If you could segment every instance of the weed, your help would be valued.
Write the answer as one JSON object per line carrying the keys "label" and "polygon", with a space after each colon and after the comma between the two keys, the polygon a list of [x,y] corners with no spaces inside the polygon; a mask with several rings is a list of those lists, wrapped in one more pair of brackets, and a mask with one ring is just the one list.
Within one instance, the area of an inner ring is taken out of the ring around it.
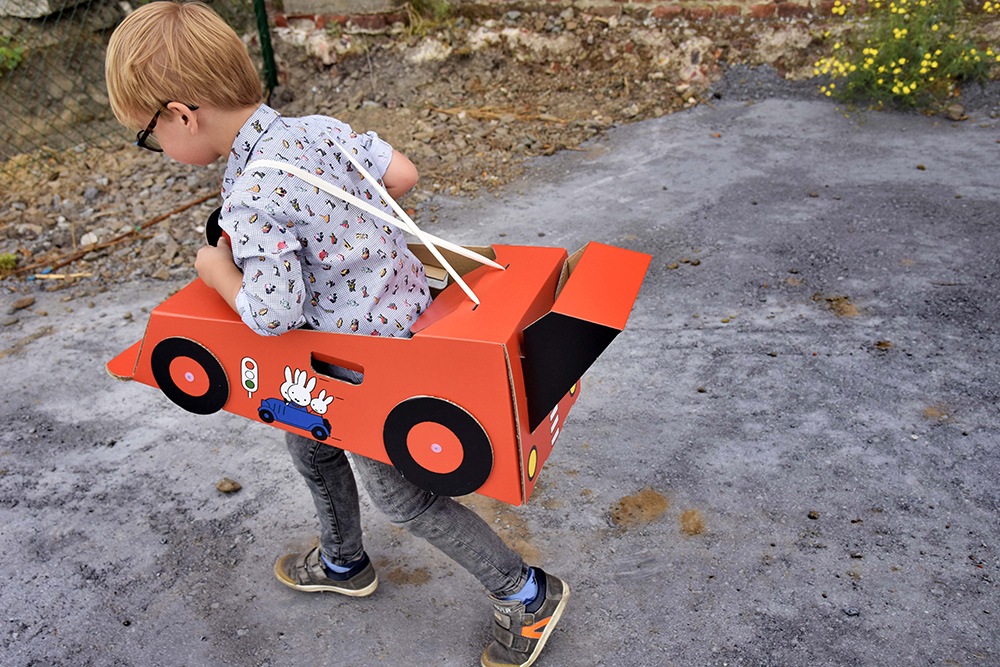
{"label": "weed", "polygon": [[12,38],[8,36],[0,36],[0,73],[13,71],[21,62],[23,58],[24,47],[16,46],[11,46]]}
{"label": "weed", "polygon": [[[955,93],[957,84],[964,81],[984,81],[992,64],[1000,63],[1000,56],[989,47],[979,49],[971,36],[971,20],[964,10],[963,0],[876,0],[868,5],[868,12],[864,17],[845,19],[852,23],[843,40],[835,42],[832,55],[814,63],[814,75],[828,75],[832,81],[818,89],[825,95],[846,101],[871,100],[900,107],[926,106],[943,101]],[[848,0],[836,0],[833,9],[834,14],[844,16],[851,4]],[[1000,3],[987,0],[982,8],[987,14],[1000,10]]]}
{"label": "weed", "polygon": [[448,0],[410,0],[409,6],[413,12],[419,15],[439,22],[448,19],[452,12],[452,7]]}
{"label": "weed", "polygon": [[16,255],[9,253],[0,254],[0,271],[13,271],[17,264],[17,259]]}

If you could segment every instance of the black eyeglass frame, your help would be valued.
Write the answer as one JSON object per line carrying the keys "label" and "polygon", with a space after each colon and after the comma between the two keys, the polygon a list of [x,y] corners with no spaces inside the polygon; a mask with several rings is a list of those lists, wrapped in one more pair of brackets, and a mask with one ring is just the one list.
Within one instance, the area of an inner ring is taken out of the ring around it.
{"label": "black eyeglass frame", "polygon": [[[172,102],[168,101],[161,106],[156,112],[147,127],[137,133],[135,144],[136,146],[150,151],[159,153],[163,152],[162,148],[150,146],[146,142],[155,128],[158,118],[161,113]],[[190,111],[197,110],[199,106],[186,105]]]}

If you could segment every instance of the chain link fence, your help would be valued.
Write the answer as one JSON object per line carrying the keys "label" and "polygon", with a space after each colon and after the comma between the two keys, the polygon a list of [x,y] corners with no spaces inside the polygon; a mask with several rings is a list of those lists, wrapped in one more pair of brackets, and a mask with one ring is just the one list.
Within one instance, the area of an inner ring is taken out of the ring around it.
{"label": "chain link fence", "polygon": [[[132,135],[118,124],[109,105],[104,77],[104,61],[108,39],[116,26],[132,9],[146,3],[115,0],[0,0],[0,174],[9,175],[13,168],[66,149],[132,140]],[[270,45],[266,38],[262,54],[254,0],[208,0],[208,4],[244,38],[259,71],[265,71],[264,56],[270,57]],[[265,21],[262,3],[258,1],[261,18]]]}

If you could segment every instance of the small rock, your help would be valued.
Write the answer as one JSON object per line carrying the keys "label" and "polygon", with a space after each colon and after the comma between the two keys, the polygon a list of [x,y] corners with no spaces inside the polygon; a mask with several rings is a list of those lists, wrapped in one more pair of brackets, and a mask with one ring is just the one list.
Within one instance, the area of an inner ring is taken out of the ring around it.
{"label": "small rock", "polygon": [[15,316],[12,316],[7,318],[2,321],[2,326],[7,327],[5,326],[10,326],[19,322],[19,318]]}
{"label": "small rock", "polygon": [[171,277],[169,272],[167,268],[162,268],[152,275],[152,277],[161,280],[167,280]]}
{"label": "small rock", "polygon": [[860,615],[860,610],[856,608],[850,607],[851,608],[846,608],[842,611],[847,615],[852,617]]}
{"label": "small rock", "polygon": [[965,117],[964,114],[964,107],[959,104],[951,104],[947,109],[947,115],[949,119],[956,121],[961,120]]}
{"label": "small rock", "polygon": [[92,232],[88,232],[82,236],[80,240],[81,245],[87,246],[92,245],[96,245],[99,240],[98,236]]}
{"label": "small rock", "polygon": [[31,296],[27,296],[19,299],[12,304],[12,311],[14,311],[29,307],[35,303],[35,298]]}
{"label": "small rock", "polygon": [[677,263],[673,263],[667,266],[668,269],[677,269],[679,266],[679,264]]}
{"label": "small rock", "polygon": [[918,164],[917,167],[918,170],[924,171],[926,170],[926,166],[922,164]]}
{"label": "small rock", "polygon": [[27,209],[27,204],[23,202],[13,202],[10,206],[13,210],[24,211]]}
{"label": "small rock", "polygon": [[223,493],[233,493],[240,490],[242,487],[239,483],[227,477],[218,482],[216,489]]}
{"label": "small rock", "polygon": [[807,515],[809,519],[816,520],[820,519],[819,518],[819,513],[816,511],[810,511]]}
{"label": "small rock", "polygon": [[87,202],[92,203],[96,201],[100,194],[99,188],[91,186],[86,188],[83,194],[84,197]]}
{"label": "small rock", "polygon": [[850,557],[854,559],[861,559],[863,558],[863,554],[859,552],[850,552]]}
{"label": "small rock", "polygon": [[701,262],[699,261],[701,260],[694,260],[689,263],[693,266],[699,266]]}
{"label": "small rock", "polygon": [[515,21],[521,17],[521,12],[516,10],[512,10],[507,12],[505,16],[508,20]]}

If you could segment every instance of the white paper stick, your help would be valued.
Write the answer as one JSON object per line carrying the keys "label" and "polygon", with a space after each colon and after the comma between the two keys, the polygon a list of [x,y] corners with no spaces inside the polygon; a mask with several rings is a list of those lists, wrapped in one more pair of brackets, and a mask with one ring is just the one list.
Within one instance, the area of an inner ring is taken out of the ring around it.
{"label": "white paper stick", "polygon": [[[455,280],[474,303],[479,306],[480,301],[457,272],[440,253],[433,242],[440,241],[442,246],[452,250],[462,247],[438,239],[424,232],[415,226],[411,228],[405,221],[401,221],[342,190],[338,189],[328,182],[300,168],[289,164],[267,159],[259,159],[246,166],[249,171],[253,166],[270,167],[294,175],[329,194],[357,207],[402,230],[413,232]],[[486,258],[476,255],[486,262],[493,263]]]}
{"label": "white paper stick", "polygon": [[[388,193],[380,183],[369,174],[354,155],[345,147],[343,153],[363,176],[371,181],[373,186],[382,197],[388,202],[392,209],[402,220],[406,222],[410,231],[416,235],[417,225]],[[428,237],[435,241],[437,245],[445,247],[460,255],[501,270],[506,270],[503,266],[487,258],[461,246],[437,239],[428,233]]]}

